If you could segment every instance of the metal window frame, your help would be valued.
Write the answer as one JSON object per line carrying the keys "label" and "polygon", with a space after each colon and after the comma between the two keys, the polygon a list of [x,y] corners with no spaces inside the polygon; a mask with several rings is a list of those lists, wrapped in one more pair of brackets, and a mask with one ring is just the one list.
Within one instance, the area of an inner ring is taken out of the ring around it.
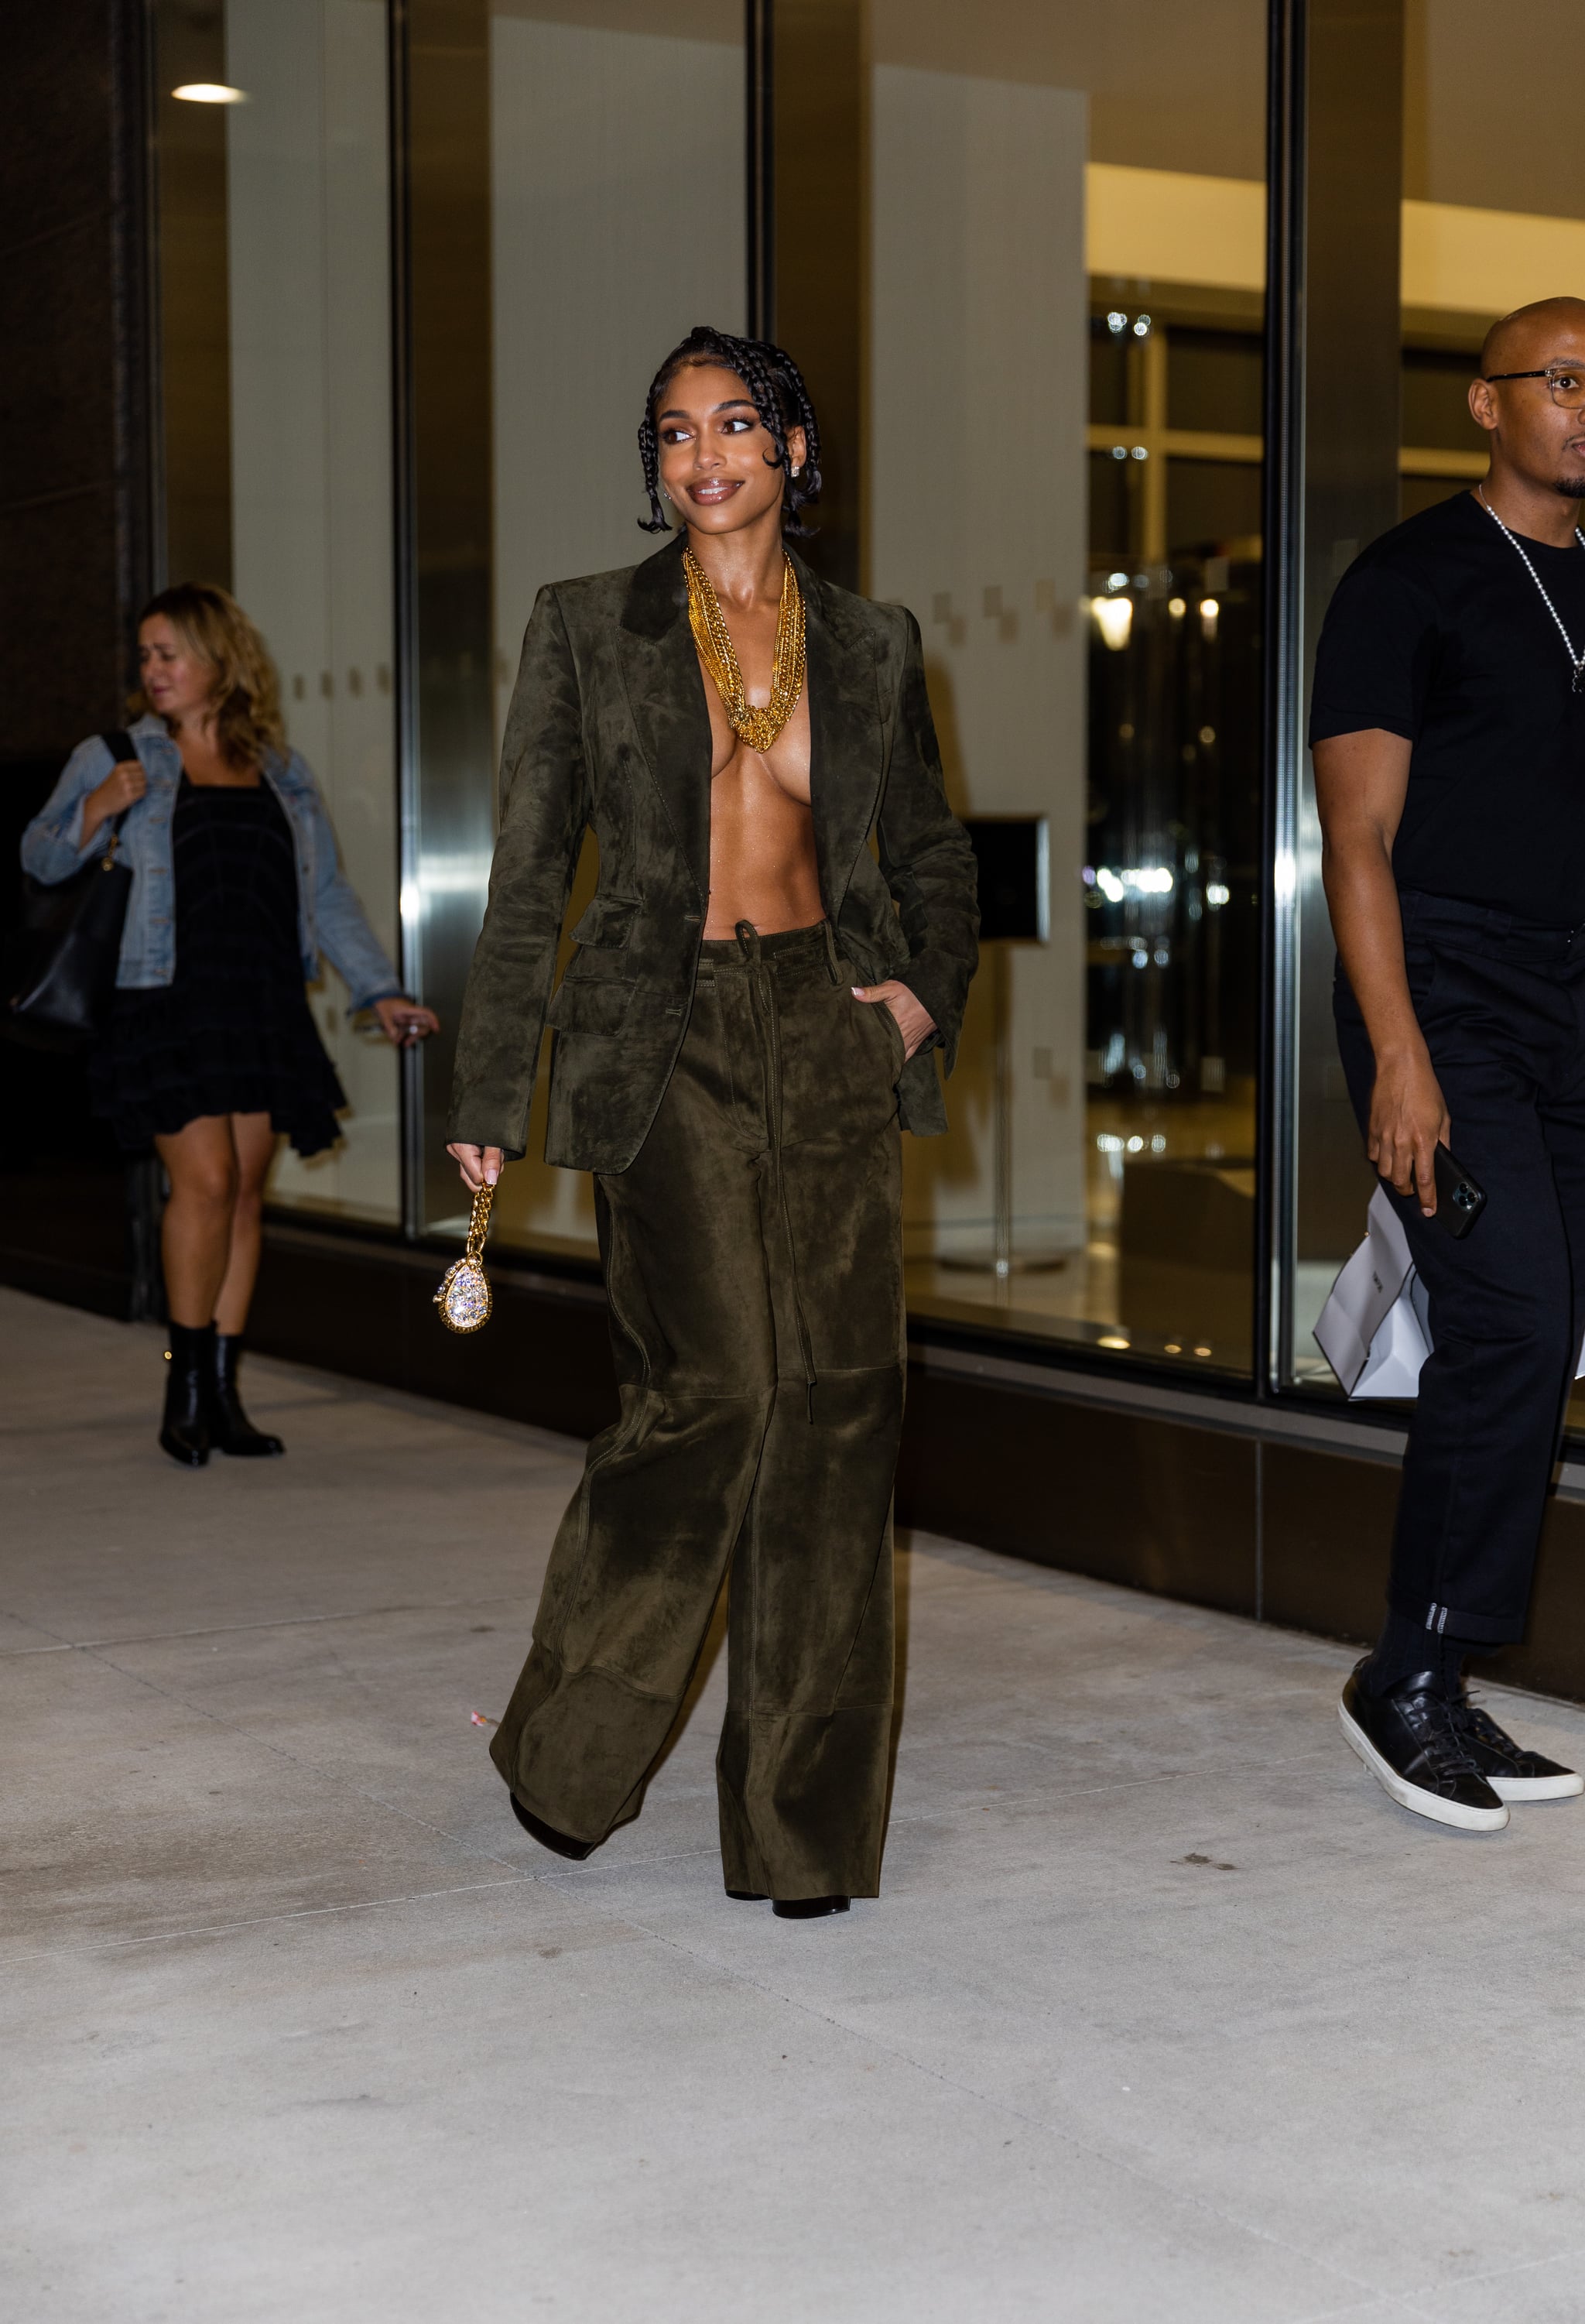
{"label": "metal window frame", "polygon": [[[415,430],[414,427],[409,56],[410,23],[408,0],[388,0],[387,37],[392,436],[393,663],[397,803],[396,819],[399,971],[409,992],[422,991],[421,926],[405,905],[419,847],[419,788],[418,752]],[[422,1231],[424,1129],[419,1052],[415,1047],[400,1052],[399,1120],[401,1228],[405,1240],[416,1242]]]}
{"label": "metal window frame", "polygon": [[1295,1228],[1297,953],[1296,885],[1291,879],[1278,887],[1277,866],[1296,862],[1303,672],[1304,438],[1306,0],[1270,0],[1267,14],[1267,252],[1263,573],[1265,627],[1265,774],[1256,1239],[1253,1395],[1263,1402],[1281,1393],[1285,1352],[1291,1342],[1296,1247]]}

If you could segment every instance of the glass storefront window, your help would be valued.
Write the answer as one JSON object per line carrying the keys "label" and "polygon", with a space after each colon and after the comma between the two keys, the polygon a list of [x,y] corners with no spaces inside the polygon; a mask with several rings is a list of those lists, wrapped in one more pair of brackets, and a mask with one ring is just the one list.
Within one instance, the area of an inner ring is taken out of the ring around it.
{"label": "glass storefront window", "polygon": [[1007,818],[1023,819],[1044,856],[1049,909],[1044,940],[991,938],[972,994],[945,1139],[908,1142],[908,1302],[917,1314],[1207,1370],[1245,1373],[1251,1364],[1261,760],[1265,10],[1252,0],[1173,11],[1140,45],[1104,14],[997,0],[972,13],[926,0],[874,0],[868,12],[869,298],[861,319],[869,394],[862,586],[917,614],[953,803],[997,847]]}
{"label": "glass storefront window", "polygon": [[[1405,12],[1399,267],[1400,386],[1396,509],[1388,503],[1377,531],[1471,486],[1486,471],[1485,438],[1469,415],[1466,398],[1484,334],[1493,319],[1530,300],[1572,289],[1585,272],[1585,208],[1569,157],[1572,122],[1567,79],[1538,80],[1513,51],[1492,48],[1488,22],[1463,0],[1416,0]],[[1281,1353],[1281,1378],[1295,1386],[1341,1393],[1313,1339],[1313,1324],[1341,1264],[1363,1233],[1365,1211],[1374,1183],[1348,1102],[1332,1033],[1329,994],[1332,952],[1319,872],[1319,841],[1306,764],[1301,809],[1298,875],[1300,984],[1295,1037],[1297,1113],[1291,1332]],[[1528,32],[1566,39],[1573,21],[1551,2],[1525,17]],[[1369,531],[1341,545],[1327,579],[1334,581]],[[1313,641],[1327,592],[1322,588],[1305,622]],[[1585,1425],[1585,1403],[1576,1395],[1571,1419]]]}
{"label": "glass storefront window", "polygon": [[[909,1298],[918,1314],[1221,1370],[1249,1370],[1252,1295],[1260,755],[1264,13],[1257,0],[1223,0],[1187,12],[1144,62],[1113,28],[1012,0],[979,11],[787,1],[776,12],[776,332],[806,365],[831,438],[831,490],[812,557],[834,578],[910,605],[920,621],[954,804],[1005,845],[1023,824],[1046,898],[1039,938],[991,942],[966,1027],[946,1139],[908,1144]],[[453,1022],[487,873],[493,813],[484,725],[498,738],[524,622],[540,582],[643,555],[631,434],[656,355],[697,318],[743,325],[743,15],[731,0],[655,9],[417,0],[408,12],[417,754],[402,911],[427,999]],[[539,1121],[496,1207],[501,1236],[552,1253],[593,1250],[588,1187],[539,1162]],[[463,1214],[440,1146],[450,1058],[444,1037],[422,1058],[422,1226],[456,1232]],[[682,107],[723,127],[675,170],[671,125]]]}
{"label": "glass storefront window", "polygon": [[[262,630],[280,672],[289,736],[320,780],[348,875],[387,950],[398,949],[386,9],[379,0],[160,0],[153,12],[165,508],[164,578],[214,582],[229,588]],[[347,1022],[346,990],[329,968],[310,997],[315,1018],[350,1102],[338,1146],[306,1163],[283,1151],[271,1182],[272,1203],[350,1220],[397,1224],[401,1217],[398,1058],[374,1030]],[[227,103],[174,94],[195,87],[231,93]]]}
{"label": "glass storefront window", "polygon": [[[525,626],[539,586],[563,577],[633,563],[650,550],[635,440],[644,394],[659,358],[699,320],[740,332],[745,322],[744,15],[736,0],[673,0],[673,5],[539,5],[524,0],[413,0],[409,60],[418,766],[402,908],[428,999],[448,1028],[423,1055],[423,1218],[429,1231],[459,1231],[466,1224],[456,1168],[442,1152],[455,1019],[483,908],[494,828],[494,764]],[[524,1160],[506,1173],[493,1214],[496,1237],[554,1253],[594,1252],[593,1193],[585,1177],[543,1165],[543,1076]],[[592,841],[580,872],[572,918],[594,878]],[[678,123],[706,128],[681,152]]]}
{"label": "glass storefront window", "polygon": [[[1007,0],[779,0],[754,12],[774,32],[773,239],[755,253],[757,317],[803,361],[830,438],[816,569],[917,615],[953,804],[976,831],[993,916],[941,1140],[908,1142],[905,1229],[911,1311],[935,1324],[1304,1390],[1332,1387],[1310,1332],[1371,1190],[1332,1043],[1331,957],[1308,776],[1290,734],[1267,766],[1267,639],[1304,664],[1336,577],[1374,532],[1475,480],[1484,454],[1463,402],[1472,357],[1493,315],[1574,279],[1585,253],[1562,84],[1539,96],[1491,55],[1472,6],[1309,11],[1301,222],[1303,299],[1267,321],[1267,24],[1262,0],[1197,0],[1132,38],[1130,16]],[[335,1155],[277,1168],[276,1202],[419,1232],[459,1231],[463,1209],[443,1142],[456,1013],[481,915],[495,825],[495,761],[524,623],[542,582],[643,557],[634,426],[656,357],[696,320],[749,326],[746,14],[729,0],[154,0],[165,575],[224,580],[261,622],[281,669],[292,735],[324,783],[354,883],[445,1029],[407,1065],[344,1018],[333,975],[314,1001],[353,1106]],[[581,1260],[594,1251],[588,1186],[540,1163],[542,1107],[496,1207],[501,1241]],[[1267,346],[1296,367],[1296,494],[1266,540]],[[1255,1349],[1258,1122],[1270,1106],[1276,1335]],[[1259,1087],[1262,908],[1270,907],[1280,1010],[1272,1093]],[[203,106],[171,94],[193,81],[233,88],[237,103]],[[1267,878],[1262,794],[1275,784],[1279,826]],[[709,124],[677,166],[678,121]]]}

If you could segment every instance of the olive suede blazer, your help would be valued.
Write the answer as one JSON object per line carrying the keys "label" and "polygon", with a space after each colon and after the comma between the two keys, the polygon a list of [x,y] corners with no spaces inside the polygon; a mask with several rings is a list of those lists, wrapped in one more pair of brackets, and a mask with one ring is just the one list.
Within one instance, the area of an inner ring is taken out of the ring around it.
{"label": "olive suede blazer", "polygon": [[[450,1139],[523,1154],[544,1022],[555,1028],[546,1149],[549,1163],[613,1175],[639,1153],[664,1093],[688,1022],[708,893],[712,743],[703,675],[692,639],[679,537],[637,567],[543,587],[530,620],[503,741],[501,828],[493,862],[488,908],[468,978],[458,1030]],[[842,950],[866,983],[898,976],[929,1010],[950,1072],[978,947],[974,859],[966,835],[947,807],[916,621],[904,608],[871,603],[818,579],[794,558],[806,604],[813,819],[823,901]],[[904,1066],[898,1089],[903,1126],[927,1134],[946,1127],[940,1084],[929,1047]],[[592,825],[599,846],[598,891],[572,934],[578,951],[552,997],[558,941],[585,832]],[[878,834],[880,867],[865,842]]]}

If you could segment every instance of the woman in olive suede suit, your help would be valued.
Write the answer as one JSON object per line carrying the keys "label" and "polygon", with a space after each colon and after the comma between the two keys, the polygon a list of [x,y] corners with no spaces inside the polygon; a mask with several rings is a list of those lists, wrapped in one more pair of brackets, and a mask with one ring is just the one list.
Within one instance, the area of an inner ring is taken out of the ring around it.
{"label": "woman in olive suede suit", "polygon": [[[530,618],[503,745],[502,829],[459,1031],[451,1147],[471,1187],[523,1152],[543,1024],[554,1027],[546,1157],[593,1174],[622,1410],[595,1443],[554,1546],[529,1657],[492,1747],[520,1821],[543,1845],[580,1858],[639,1811],[646,1779],[679,1709],[723,1578],[730,1576],[728,1706],[718,1759],[721,1841],[727,1892],[809,1918],[879,1891],[892,1703],[891,1494],[905,1387],[899,1128],[930,1134],[945,1127],[934,1048],[950,1071],[976,951],[973,855],[946,804],[914,618],[821,581],[783,545],[819,487],[817,426],[797,367],[778,348],[699,328],[660,367],[639,431],[656,531],[665,493],[684,531],[639,567],[544,588]],[[551,995],[558,939],[578,852],[594,829],[600,878],[565,980]]]}

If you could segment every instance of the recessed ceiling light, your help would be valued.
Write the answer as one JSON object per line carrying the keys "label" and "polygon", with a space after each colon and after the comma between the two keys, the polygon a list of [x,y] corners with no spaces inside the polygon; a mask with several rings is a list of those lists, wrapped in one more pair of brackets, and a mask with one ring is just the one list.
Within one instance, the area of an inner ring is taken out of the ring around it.
{"label": "recessed ceiling light", "polygon": [[210,105],[231,105],[247,102],[245,91],[227,85],[199,82],[178,86],[170,93],[177,100]]}

